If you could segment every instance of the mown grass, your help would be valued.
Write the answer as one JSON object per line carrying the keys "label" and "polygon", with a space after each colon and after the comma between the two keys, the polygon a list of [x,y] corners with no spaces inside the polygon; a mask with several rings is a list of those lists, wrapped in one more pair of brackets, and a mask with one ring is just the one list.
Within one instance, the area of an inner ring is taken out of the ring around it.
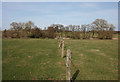
{"label": "mown grass", "polygon": [[[3,39],[2,48],[3,48],[2,55],[2,64],[3,80],[49,80],[65,80],[66,71],[65,62],[63,58],[62,59],[60,55],[60,51],[58,48],[58,41],[53,39]],[[118,40],[75,40],[69,39],[71,40],[65,40],[65,50],[70,49],[71,49],[72,53],[72,60],[73,62],[80,71],[76,79],[79,80],[114,80],[118,79],[118,68],[117,70],[118,62]],[[76,71],[74,67],[72,65],[71,70],[71,71],[72,76],[75,72]]]}

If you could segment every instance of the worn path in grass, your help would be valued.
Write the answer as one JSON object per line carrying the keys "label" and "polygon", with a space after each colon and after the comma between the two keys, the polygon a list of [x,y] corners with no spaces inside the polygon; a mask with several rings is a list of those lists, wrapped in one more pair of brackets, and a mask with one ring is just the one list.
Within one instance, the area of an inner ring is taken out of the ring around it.
{"label": "worn path in grass", "polygon": [[[45,80],[49,79],[49,80],[53,79],[54,80],[65,80],[65,76],[66,72],[65,62],[63,58],[62,59],[60,55],[60,51],[58,48],[58,41],[53,39],[3,39],[3,46],[2,44],[3,50],[2,54],[3,58],[3,71],[3,80],[13,80],[11,79],[22,80]],[[118,41],[116,40],[73,40],[69,39],[71,40],[64,40],[65,42],[65,49],[71,49],[72,53],[72,59],[73,63],[77,66],[80,71],[80,72],[78,75],[77,80],[95,80],[100,80],[105,79],[103,80],[117,79],[118,75],[117,65],[118,65]],[[76,70],[72,66],[71,71],[72,75],[74,74]]]}

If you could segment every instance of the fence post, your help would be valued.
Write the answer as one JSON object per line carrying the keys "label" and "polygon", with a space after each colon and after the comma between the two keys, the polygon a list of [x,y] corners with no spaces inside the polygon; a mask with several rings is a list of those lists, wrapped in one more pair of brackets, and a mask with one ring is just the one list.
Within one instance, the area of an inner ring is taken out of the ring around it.
{"label": "fence post", "polygon": [[61,48],[62,42],[62,40],[59,40],[59,48]]}
{"label": "fence post", "polygon": [[60,34],[59,37],[59,48],[62,48],[62,38]]}
{"label": "fence post", "polygon": [[68,81],[70,82],[71,76],[71,72],[70,68],[71,64],[71,53],[70,49],[67,50],[66,61],[66,80],[70,80]]}
{"label": "fence post", "polygon": [[64,41],[62,41],[62,48],[61,57],[64,57]]}

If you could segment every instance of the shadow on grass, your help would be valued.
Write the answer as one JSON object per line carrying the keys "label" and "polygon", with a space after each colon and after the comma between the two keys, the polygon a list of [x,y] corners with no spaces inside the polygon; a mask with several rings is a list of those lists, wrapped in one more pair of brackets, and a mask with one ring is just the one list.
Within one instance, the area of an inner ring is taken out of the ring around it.
{"label": "shadow on grass", "polygon": [[[79,73],[79,70],[76,70],[76,71],[72,77],[70,82],[74,82],[77,77]],[[63,56],[63,58],[66,58],[66,56]]]}
{"label": "shadow on grass", "polygon": [[72,77],[71,79],[72,81],[70,82],[74,82],[79,73],[79,70],[76,70],[76,71]]}
{"label": "shadow on grass", "polygon": [[66,58],[66,56],[63,56],[63,58]]}

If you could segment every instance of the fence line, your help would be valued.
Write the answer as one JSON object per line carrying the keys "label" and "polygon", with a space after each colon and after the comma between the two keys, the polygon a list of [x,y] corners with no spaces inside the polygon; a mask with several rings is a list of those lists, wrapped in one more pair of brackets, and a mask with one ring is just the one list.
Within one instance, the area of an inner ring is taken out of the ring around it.
{"label": "fence line", "polygon": [[[71,50],[69,49],[67,49],[66,60],[65,58],[66,68],[66,80],[69,82],[74,81],[76,78],[77,77],[76,74],[78,75],[79,71],[75,65],[73,63],[71,59]],[[65,46],[64,42],[62,38],[60,38],[59,41],[59,46],[61,53],[61,57],[64,58],[65,54],[64,46]],[[76,71],[76,72],[73,76],[72,78],[71,76],[71,64],[75,67]]]}
{"label": "fence line", "polygon": [[70,49],[67,50],[66,61],[66,80],[69,80],[70,82],[71,78],[71,69],[70,71],[71,65],[71,53]]}
{"label": "fence line", "polygon": [[64,55],[64,41],[62,41],[62,51],[61,56],[63,59]]}
{"label": "fence line", "polygon": [[59,41],[59,47],[61,50],[61,56],[63,59],[64,55],[64,42],[60,36]]}
{"label": "fence line", "polygon": [[62,46],[62,40],[59,40],[59,48],[63,47]]}

